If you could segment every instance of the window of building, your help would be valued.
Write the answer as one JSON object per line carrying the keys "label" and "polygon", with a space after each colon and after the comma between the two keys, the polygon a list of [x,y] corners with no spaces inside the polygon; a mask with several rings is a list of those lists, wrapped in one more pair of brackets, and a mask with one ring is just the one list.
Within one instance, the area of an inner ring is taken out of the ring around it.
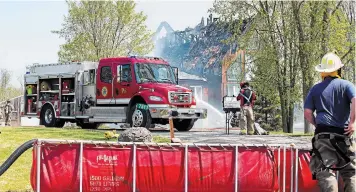
{"label": "window of building", "polygon": [[227,84],[227,95],[230,96],[234,96],[232,95],[236,96],[238,95],[240,90],[239,85],[233,84]]}

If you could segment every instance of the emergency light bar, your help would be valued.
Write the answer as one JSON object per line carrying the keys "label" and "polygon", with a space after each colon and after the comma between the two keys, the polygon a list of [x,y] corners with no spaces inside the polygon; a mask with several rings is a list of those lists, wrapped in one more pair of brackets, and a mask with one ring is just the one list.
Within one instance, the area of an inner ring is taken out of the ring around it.
{"label": "emergency light bar", "polygon": [[141,56],[130,56],[130,58],[143,59],[147,59],[160,60],[165,61],[161,58],[157,57]]}

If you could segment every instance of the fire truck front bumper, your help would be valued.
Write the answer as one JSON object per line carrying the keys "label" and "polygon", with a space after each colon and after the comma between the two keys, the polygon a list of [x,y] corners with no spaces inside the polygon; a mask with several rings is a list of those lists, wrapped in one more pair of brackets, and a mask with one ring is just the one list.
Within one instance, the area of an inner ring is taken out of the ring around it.
{"label": "fire truck front bumper", "polygon": [[170,112],[173,111],[177,111],[178,113],[178,115],[173,117],[175,119],[205,119],[207,116],[207,109],[197,108],[191,107],[193,108],[172,108],[168,106],[170,105],[148,105],[150,110],[151,118],[159,118],[168,119],[170,116]]}

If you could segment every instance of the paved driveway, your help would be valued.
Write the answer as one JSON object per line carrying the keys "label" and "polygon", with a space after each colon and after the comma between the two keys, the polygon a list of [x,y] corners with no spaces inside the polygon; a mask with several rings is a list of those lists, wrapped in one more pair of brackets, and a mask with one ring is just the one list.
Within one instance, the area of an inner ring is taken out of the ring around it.
{"label": "paved driveway", "polygon": [[[280,144],[285,145],[283,144],[289,145],[293,143],[298,147],[311,148],[311,137],[296,137],[277,135],[239,135],[240,131],[235,129],[236,130],[231,130],[229,135],[226,134],[224,128],[214,128],[206,129],[194,128],[188,132],[175,132],[175,137],[179,138],[182,142],[189,143],[208,143],[213,144],[211,143],[220,144],[243,144],[247,145],[260,144]],[[151,129],[152,135],[158,135],[164,137],[168,137],[170,136],[168,128],[163,126],[159,128]]]}

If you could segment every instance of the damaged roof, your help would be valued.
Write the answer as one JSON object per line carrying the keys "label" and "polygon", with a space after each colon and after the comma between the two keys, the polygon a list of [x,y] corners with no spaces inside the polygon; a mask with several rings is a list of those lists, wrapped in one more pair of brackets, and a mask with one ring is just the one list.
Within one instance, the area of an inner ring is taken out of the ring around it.
{"label": "damaged roof", "polygon": [[207,81],[207,79],[200,77],[197,75],[190,74],[185,72],[179,71],[178,75],[178,79],[183,80],[196,80]]}
{"label": "damaged roof", "polygon": [[[207,20],[207,25],[204,25],[204,20],[193,29],[189,28],[182,31],[176,31],[169,33],[164,37],[157,40],[156,43],[157,47],[160,47],[160,51],[159,55],[167,60],[172,65],[180,68],[180,71],[188,72],[188,73],[205,77],[209,75],[214,75],[221,76],[221,63],[225,55],[230,52],[234,52],[239,48],[236,42],[226,44],[224,41],[230,38],[229,27],[228,23],[221,22],[217,19],[210,16]],[[241,30],[245,31],[249,23],[248,20],[241,25]]]}

